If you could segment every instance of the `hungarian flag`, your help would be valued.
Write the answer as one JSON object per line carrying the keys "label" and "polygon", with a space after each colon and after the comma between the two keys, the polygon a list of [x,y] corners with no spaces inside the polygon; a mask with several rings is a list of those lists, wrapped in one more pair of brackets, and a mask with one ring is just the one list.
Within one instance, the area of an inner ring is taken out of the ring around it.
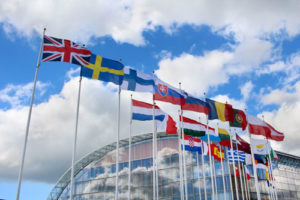
{"label": "hungarian flag", "polygon": [[218,119],[224,122],[226,121],[230,121],[233,122],[234,120],[234,112],[232,106],[233,105],[221,103],[210,99],[206,99],[206,103],[207,102],[209,107],[209,111],[208,118],[209,120]]}
{"label": "hungarian flag", "polygon": [[245,130],[247,126],[247,122],[245,113],[241,110],[237,109],[233,109],[234,111],[234,118],[232,122],[230,122],[230,126],[233,127],[238,127],[243,129],[241,130]]}
{"label": "hungarian flag", "polygon": [[219,136],[221,140],[219,143],[220,145],[229,147],[231,146],[230,142],[230,138],[231,136],[230,134],[227,130],[222,128],[218,128]]}
{"label": "hungarian flag", "polygon": [[283,141],[284,139],[284,134],[276,130],[269,124],[251,115],[247,114],[247,118],[249,130],[249,133],[257,135],[262,135],[266,137],[267,139],[271,139],[277,141]]}
{"label": "hungarian flag", "polygon": [[196,121],[182,116],[182,120],[180,116],[180,121],[182,121],[182,125],[183,131],[185,135],[194,136],[199,136],[197,137],[203,136],[205,135],[206,127],[207,126],[203,124]]}

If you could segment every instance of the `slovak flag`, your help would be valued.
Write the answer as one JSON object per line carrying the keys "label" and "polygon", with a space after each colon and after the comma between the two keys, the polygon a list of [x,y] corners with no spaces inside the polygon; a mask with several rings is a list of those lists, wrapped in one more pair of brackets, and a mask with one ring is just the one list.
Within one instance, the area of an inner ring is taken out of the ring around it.
{"label": "slovak flag", "polygon": [[[167,114],[163,111],[157,106],[155,104],[155,108],[154,110],[155,116],[156,128],[159,130],[163,130],[168,134],[177,134],[177,130],[176,123],[172,118],[172,117]],[[153,105],[151,104],[136,100],[132,99],[132,120],[145,121],[149,121],[153,120]]]}
{"label": "slovak flag", "polygon": [[187,97],[187,95],[184,91],[174,87],[164,82],[157,78],[155,78],[155,88],[154,86],[155,91],[154,96],[153,96],[155,100],[167,102],[177,105],[183,105],[185,101],[185,97]]}

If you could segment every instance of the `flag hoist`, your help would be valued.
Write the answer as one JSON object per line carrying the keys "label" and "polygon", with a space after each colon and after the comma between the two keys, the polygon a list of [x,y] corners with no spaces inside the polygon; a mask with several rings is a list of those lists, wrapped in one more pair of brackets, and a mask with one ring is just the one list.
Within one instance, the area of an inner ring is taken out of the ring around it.
{"label": "flag hoist", "polygon": [[40,64],[40,63],[42,52],[43,47],[44,39],[46,28],[44,28],[43,33],[43,35],[40,48],[37,64],[35,74],[33,88],[31,97],[30,104],[27,121],[26,128],[24,143],[24,145],[22,155],[21,164],[19,172],[18,181],[17,191],[16,200],[19,200],[21,185],[22,181],[24,164],[26,151],[28,138],[30,124],[31,118],[32,109],[34,98],[37,80]]}

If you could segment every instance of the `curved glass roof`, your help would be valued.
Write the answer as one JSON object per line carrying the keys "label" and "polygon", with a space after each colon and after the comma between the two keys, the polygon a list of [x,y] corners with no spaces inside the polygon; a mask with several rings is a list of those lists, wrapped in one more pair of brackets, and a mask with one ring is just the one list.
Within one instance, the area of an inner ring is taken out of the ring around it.
{"label": "curved glass roof", "polygon": [[[74,167],[74,177],[83,169],[91,163],[102,158],[110,152],[116,149],[116,142],[114,142],[88,154],[78,161],[76,163]],[[69,168],[60,178],[51,191],[48,197],[47,196],[47,200],[58,200],[64,190],[69,184],[70,182],[71,168]],[[149,134],[145,134],[132,137],[132,144],[138,143],[143,141],[152,139],[153,134],[151,133],[147,133]],[[120,139],[119,146],[120,148],[128,146],[129,144],[128,138],[125,139],[121,140]],[[157,133],[157,138],[171,137],[177,137],[177,135],[169,135],[163,132],[159,133]]]}

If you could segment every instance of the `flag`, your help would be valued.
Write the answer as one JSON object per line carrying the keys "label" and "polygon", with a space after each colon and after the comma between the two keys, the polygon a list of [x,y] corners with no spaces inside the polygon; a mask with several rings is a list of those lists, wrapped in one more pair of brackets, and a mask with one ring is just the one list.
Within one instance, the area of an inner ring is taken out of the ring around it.
{"label": "flag", "polygon": [[266,137],[267,139],[271,139],[277,141],[283,141],[284,139],[284,134],[274,129],[272,126],[265,122],[251,115],[247,114],[247,118],[249,130],[249,133],[257,135],[262,135]]}
{"label": "flag", "polygon": [[268,155],[270,151],[271,148],[270,147],[266,140],[262,139],[255,139],[251,138],[251,144],[253,148],[252,149],[254,154],[263,155]]}
{"label": "flag", "polygon": [[230,134],[227,130],[222,128],[218,128],[219,138],[220,136],[221,141],[219,143],[220,145],[230,147],[231,145],[230,139],[231,135]]}
{"label": "flag", "polygon": [[[210,155],[211,155],[216,159],[220,161],[222,157],[222,160],[224,160],[224,150],[220,149],[216,144],[211,144],[210,147],[211,147],[211,151]],[[221,154],[220,156],[220,152],[221,150]]]}
{"label": "flag", "polygon": [[[278,157],[277,154],[274,150],[275,149],[271,148],[270,155],[271,159],[277,159],[278,161]],[[269,155],[266,156],[269,157]]]}
{"label": "flag", "polygon": [[111,82],[117,85],[121,85],[123,80],[124,74],[124,65],[121,63],[117,61],[105,58],[102,58],[104,57],[93,54],[92,54],[90,58],[90,60],[88,64],[82,67],[81,75],[85,77],[100,80],[107,82]]}
{"label": "flag", "polygon": [[253,163],[252,164],[252,159],[251,154],[245,153],[245,164],[248,165],[252,165]]}
{"label": "flag", "polygon": [[238,146],[238,149],[245,152],[246,153],[251,154],[251,151],[250,144],[248,143],[244,140],[237,134],[236,135],[236,142]]}
{"label": "flag", "polygon": [[185,101],[186,93],[181,90],[169,85],[169,84],[166,83],[157,78],[155,78],[155,85],[154,87],[155,91],[154,96],[153,96],[155,100],[162,101],[178,105],[183,105]]}
{"label": "flag", "polygon": [[[211,142],[220,142],[221,140],[218,134],[219,133],[216,133],[215,129],[210,127],[208,127],[208,129],[205,135],[201,137],[202,140],[207,141],[208,141],[208,135],[209,137]],[[206,124],[205,126],[207,127]]]}
{"label": "flag", "polygon": [[209,111],[208,118],[209,120],[218,119],[224,122],[227,121],[234,121],[234,112],[232,106],[233,105],[228,104],[224,104],[210,99],[206,99],[206,103],[207,102],[209,107]]}
{"label": "flag", "polygon": [[232,155],[231,148],[228,148],[228,158],[230,162],[233,162],[233,158],[235,162],[237,162],[244,163],[245,161],[246,156],[245,152],[241,151],[237,151],[236,149],[233,149],[233,157]]}
{"label": "flag", "polygon": [[191,96],[187,96],[184,103],[181,107],[182,110],[186,110],[198,112],[203,113],[207,115],[208,115],[209,111],[209,108],[207,103],[206,102],[199,99],[195,98]]}
{"label": "flag", "polygon": [[244,172],[247,179],[248,180],[252,179],[251,178],[249,171],[247,167],[248,166],[244,166]]}
{"label": "flag", "polygon": [[236,165],[234,163],[233,167],[234,166],[236,173],[236,177],[239,177],[240,175],[239,171]]}
{"label": "flag", "polygon": [[233,109],[234,113],[234,118],[232,122],[230,122],[230,126],[233,127],[239,127],[243,129],[241,130],[245,130],[247,125],[246,115],[245,114],[242,110],[237,109]]}
{"label": "flag", "polygon": [[88,64],[91,55],[91,51],[86,49],[81,45],[75,43],[69,40],[61,39],[56,38],[48,36],[45,35],[43,41],[43,47],[42,62],[53,61],[67,62],[70,63],[83,66],[87,64]]}
{"label": "flag", "polygon": [[[132,102],[132,120],[144,121],[148,121],[153,120],[153,105],[151,104],[139,101],[133,99]],[[155,106],[155,111],[154,109],[155,115],[155,120],[157,129],[163,130],[167,132],[165,133],[172,134],[176,134],[177,132],[176,122],[167,114],[161,110],[158,106]]]}
{"label": "flag", "polygon": [[148,92],[153,94],[154,92],[154,81],[152,76],[140,72],[128,67],[124,67],[124,75],[123,82],[121,86],[122,91],[123,90],[127,90],[139,92]]}
{"label": "flag", "polygon": [[182,121],[182,125],[183,131],[185,135],[196,136],[201,137],[199,136],[204,136],[205,134],[206,129],[206,125],[203,124],[194,120],[187,118],[182,116],[182,120],[180,116],[180,121]]}
{"label": "flag", "polygon": [[[202,151],[201,146],[202,146],[201,143],[201,139],[197,138],[194,138],[190,136],[186,135],[184,135],[183,143],[185,150],[190,151]],[[182,137],[181,138],[182,140]]]}

